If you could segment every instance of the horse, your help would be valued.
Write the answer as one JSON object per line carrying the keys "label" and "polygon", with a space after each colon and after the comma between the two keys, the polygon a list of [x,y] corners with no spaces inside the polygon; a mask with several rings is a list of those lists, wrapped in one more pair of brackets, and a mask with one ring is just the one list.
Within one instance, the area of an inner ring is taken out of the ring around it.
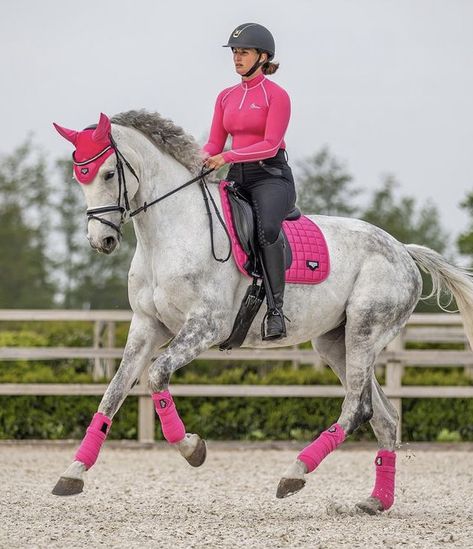
{"label": "horse", "polygon": [[[206,444],[197,434],[187,433],[168,389],[172,373],[230,336],[235,315],[248,283],[232,261],[218,263],[212,259],[213,246],[224,253],[229,245],[224,228],[215,226],[212,247],[208,238],[209,218],[198,184],[203,163],[198,143],[181,128],[157,113],[134,109],[109,118],[101,113],[99,123],[79,132],[54,124],[59,133],[75,145],[74,174],[81,183],[87,205],[88,239],[93,249],[109,255],[119,246],[122,224],[132,218],[137,244],[128,275],[129,300],[133,314],[123,358],[102,399],[73,462],[60,477],[52,492],[57,495],[72,495],[83,491],[85,473],[95,462],[115,414],[145,368],[149,366],[149,386],[166,440],[193,466],[201,466],[206,456]],[[398,415],[377,381],[374,369],[378,355],[402,330],[422,295],[421,269],[430,274],[438,301],[444,291],[454,297],[461,312],[469,341],[473,344],[473,281],[467,270],[453,265],[432,249],[419,245],[403,244],[376,226],[354,218],[317,215],[309,216],[323,231],[330,252],[331,274],[323,283],[315,285],[287,284],[285,311],[291,321],[285,340],[262,341],[256,318],[242,346],[252,348],[267,348],[299,344],[309,340],[340,380],[346,392],[338,420],[306,447],[282,474],[275,496],[282,498],[296,493],[304,486],[307,477],[329,453],[365,422],[370,422],[378,443],[375,484],[371,495],[357,504],[358,508],[372,515],[390,508],[394,500],[395,450]],[[208,191],[218,208],[221,204],[217,186],[218,179],[212,173]]]}

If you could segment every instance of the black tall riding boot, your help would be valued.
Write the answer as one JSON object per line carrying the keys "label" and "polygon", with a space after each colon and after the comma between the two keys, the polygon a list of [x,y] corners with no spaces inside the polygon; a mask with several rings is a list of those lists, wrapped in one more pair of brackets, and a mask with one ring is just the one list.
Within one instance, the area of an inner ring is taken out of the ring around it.
{"label": "black tall riding boot", "polygon": [[267,340],[274,339],[278,339],[286,336],[286,329],[282,310],[285,284],[285,260],[284,239],[282,232],[274,243],[261,248],[262,257],[274,300],[274,308],[268,307],[266,330],[265,329],[263,339]]}

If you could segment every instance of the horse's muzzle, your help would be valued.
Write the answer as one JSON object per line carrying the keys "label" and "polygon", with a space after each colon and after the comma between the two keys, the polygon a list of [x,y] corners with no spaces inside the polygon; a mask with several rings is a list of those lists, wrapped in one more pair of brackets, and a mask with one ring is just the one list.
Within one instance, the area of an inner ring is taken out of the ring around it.
{"label": "horse's muzzle", "polygon": [[118,239],[115,236],[109,235],[98,241],[89,236],[89,242],[92,248],[96,250],[101,253],[108,255],[112,253],[117,247],[119,243]]}

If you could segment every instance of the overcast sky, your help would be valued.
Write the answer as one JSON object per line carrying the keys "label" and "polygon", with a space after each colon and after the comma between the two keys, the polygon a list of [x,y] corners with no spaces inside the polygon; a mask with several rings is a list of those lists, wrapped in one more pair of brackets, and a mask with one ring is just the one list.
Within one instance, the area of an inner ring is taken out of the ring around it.
{"label": "overcast sky", "polygon": [[356,185],[368,189],[378,188],[382,174],[394,174],[401,184],[401,193],[415,196],[422,203],[429,197],[438,205],[445,228],[455,236],[467,227],[467,218],[457,205],[473,187],[473,2],[468,0],[292,0],[251,0],[226,1],[90,0],[2,0],[0,23],[0,153],[7,153],[22,142],[31,130],[52,159],[72,151],[51,127],[52,120],[75,130],[97,121],[101,110],[110,115],[133,108],[155,109],[201,140],[209,129],[215,97],[222,88],[237,82],[229,50],[221,47],[237,24],[252,21],[264,24],[274,33],[280,69],[273,79],[288,90],[292,101],[292,119],[285,139],[292,164],[327,144],[353,175]]}

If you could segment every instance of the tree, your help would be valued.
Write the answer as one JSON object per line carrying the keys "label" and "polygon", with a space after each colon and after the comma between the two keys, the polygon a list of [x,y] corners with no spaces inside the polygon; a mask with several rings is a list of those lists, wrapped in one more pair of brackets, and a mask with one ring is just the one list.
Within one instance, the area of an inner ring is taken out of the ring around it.
{"label": "tree", "polygon": [[56,194],[58,201],[56,206],[59,217],[57,229],[61,236],[64,249],[57,261],[60,275],[59,285],[61,289],[63,307],[68,308],[73,308],[73,290],[77,283],[77,275],[78,267],[83,261],[83,251],[84,245],[82,241],[86,225],[86,216],[78,214],[83,208],[83,196],[78,185],[72,179],[72,160],[61,159],[56,162],[56,166],[61,176],[59,181],[61,186]]}
{"label": "tree", "polygon": [[311,214],[311,213],[341,216],[355,216],[359,208],[354,204],[354,199],[359,195],[360,189],[352,188],[352,176],[346,171],[344,166],[330,153],[329,148],[325,146],[317,153],[298,164],[302,173],[297,176],[298,183],[297,190],[298,199],[297,203],[304,213]]}
{"label": "tree", "polygon": [[56,206],[59,218],[56,230],[61,238],[63,251],[58,261],[58,266],[60,273],[61,300],[65,308],[129,308],[127,288],[127,275],[135,246],[134,234],[131,222],[123,228],[123,237],[119,249],[109,256],[99,254],[92,250],[86,238],[87,220],[85,213],[85,200],[79,184],[71,180],[72,172],[72,164],[70,160],[61,159],[56,163],[61,176],[56,194],[58,198]]}
{"label": "tree", "polygon": [[55,288],[49,274],[50,264],[46,251],[50,214],[49,196],[50,189],[46,172],[46,161],[43,153],[34,146],[31,141],[28,141],[0,160],[0,255],[2,259],[2,268],[0,272],[0,307],[9,308],[26,308],[51,307],[53,303]]}
{"label": "tree", "polygon": [[[403,196],[397,199],[394,193],[395,189],[399,186],[393,176],[387,176],[384,180],[382,187],[374,192],[370,203],[361,216],[364,220],[381,228],[403,243],[413,243],[428,246],[440,253],[444,252],[448,240],[448,236],[441,227],[438,209],[431,201],[427,200],[423,206],[418,207],[414,197]],[[438,306],[435,296],[427,300],[421,300],[416,308],[416,312],[443,312]],[[423,295],[429,295],[432,288],[431,277],[421,271],[423,282]]]}
{"label": "tree", "polygon": [[473,256],[473,192],[470,192],[460,204],[461,208],[467,211],[470,217],[470,222],[469,227],[467,232],[461,234],[458,238],[457,243],[460,253],[469,256]]}
{"label": "tree", "polygon": [[382,187],[374,192],[370,203],[362,215],[362,219],[383,229],[402,243],[414,243],[427,246],[441,253],[445,250],[448,238],[442,228],[437,207],[428,199],[423,206],[418,207],[414,197],[402,196],[398,199],[394,195],[395,190],[399,185],[393,176],[387,176],[384,180]]}

